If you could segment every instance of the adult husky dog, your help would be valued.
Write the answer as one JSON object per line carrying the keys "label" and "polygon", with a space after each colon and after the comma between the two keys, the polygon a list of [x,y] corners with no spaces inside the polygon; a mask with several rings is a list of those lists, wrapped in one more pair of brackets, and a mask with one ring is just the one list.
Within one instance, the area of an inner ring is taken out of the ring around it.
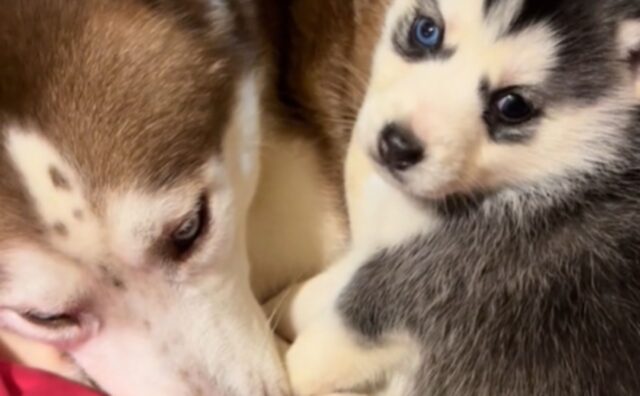
{"label": "adult husky dog", "polygon": [[255,8],[251,1],[95,0],[5,0],[0,6],[0,313],[0,326],[13,332],[50,345],[68,354],[77,366],[101,388],[112,395],[287,395],[287,383],[267,322],[250,288],[245,224],[259,174],[262,120],[262,88],[266,79]]}

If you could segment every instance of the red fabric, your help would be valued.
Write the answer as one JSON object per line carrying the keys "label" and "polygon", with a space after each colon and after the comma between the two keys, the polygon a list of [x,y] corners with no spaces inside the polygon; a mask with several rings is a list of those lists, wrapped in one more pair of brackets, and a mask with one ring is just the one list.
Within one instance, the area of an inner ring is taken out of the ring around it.
{"label": "red fabric", "polygon": [[65,380],[54,375],[12,364],[0,362],[0,396],[101,396],[101,395],[84,387]]}

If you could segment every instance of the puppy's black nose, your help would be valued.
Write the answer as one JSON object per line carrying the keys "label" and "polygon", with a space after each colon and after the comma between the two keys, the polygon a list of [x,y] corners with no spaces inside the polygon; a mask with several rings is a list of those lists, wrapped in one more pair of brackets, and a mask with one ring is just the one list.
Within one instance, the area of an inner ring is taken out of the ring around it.
{"label": "puppy's black nose", "polygon": [[383,130],[380,136],[378,144],[378,149],[380,158],[384,165],[394,171],[404,171],[418,164],[424,159],[424,148],[422,144],[414,134],[409,130],[397,124],[388,124]]}

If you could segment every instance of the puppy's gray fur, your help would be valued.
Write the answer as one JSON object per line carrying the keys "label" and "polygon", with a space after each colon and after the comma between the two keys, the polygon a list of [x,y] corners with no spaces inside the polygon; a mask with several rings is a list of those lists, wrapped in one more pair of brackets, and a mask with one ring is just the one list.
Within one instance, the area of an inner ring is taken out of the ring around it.
{"label": "puppy's gray fur", "polygon": [[[339,309],[346,325],[360,334],[362,343],[373,349],[391,333],[408,332],[421,344],[421,363],[412,383],[413,395],[547,396],[552,395],[640,395],[640,166],[640,108],[621,106],[618,110],[628,121],[608,125],[624,142],[616,148],[616,159],[583,172],[576,171],[538,185],[516,186],[490,190],[480,189],[456,196],[421,202],[427,207],[436,207],[443,225],[408,242],[381,250],[363,265],[340,298]],[[638,1],[537,1],[524,1],[523,10],[511,27],[512,32],[544,20],[561,36],[558,66],[552,71],[543,89],[551,104],[571,102],[597,103],[624,84],[616,51],[615,37],[620,21],[640,16]],[[486,1],[487,11],[501,1]]]}

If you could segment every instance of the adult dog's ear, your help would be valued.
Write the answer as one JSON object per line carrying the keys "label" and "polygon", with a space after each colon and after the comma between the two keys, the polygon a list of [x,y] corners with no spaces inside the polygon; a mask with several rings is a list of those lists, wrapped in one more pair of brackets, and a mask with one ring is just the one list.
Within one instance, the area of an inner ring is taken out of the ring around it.
{"label": "adult dog's ear", "polygon": [[619,33],[619,43],[624,59],[628,60],[633,79],[636,96],[640,101],[640,17],[628,20],[622,23]]}
{"label": "adult dog's ear", "polygon": [[229,7],[228,1],[224,0],[145,0],[150,7],[160,12],[168,13],[179,18],[185,25],[191,28],[206,31],[213,30],[214,34],[223,33],[232,25],[233,21]]}
{"label": "adult dog's ear", "polygon": [[227,40],[215,40],[223,36],[232,37],[237,44],[241,46],[251,43],[256,34],[254,24],[249,21],[255,21],[255,8],[251,0],[145,0],[151,7],[161,12],[166,12],[178,17],[181,22],[190,29],[194,29],[213,37],[215,41],[229,41]]}

